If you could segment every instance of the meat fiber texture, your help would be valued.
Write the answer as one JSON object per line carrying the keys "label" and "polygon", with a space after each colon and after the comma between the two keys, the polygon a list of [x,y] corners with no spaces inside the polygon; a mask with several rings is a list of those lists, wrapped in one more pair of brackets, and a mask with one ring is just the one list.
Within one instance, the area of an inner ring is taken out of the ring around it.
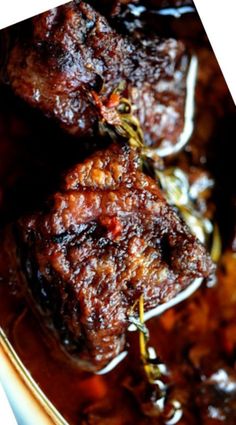
{"label": "meat fiber texture", "polygon": [[92,93],[98,94],[103,103],[108,102],[112,93],[124,84],[121,95],[129,99],[133,107],[133,112],[139,119],[144,135],[146,144],[150,146],[164,146],[177,144],[184,127],[185,117],[186,81],[189,65],[189,59],[182,42],[171,39],[162,40],[158,38],[136,40],[119,34],[108,24],[107,20],[86,3],[76,1],[52,10],[33,19],[20,26],[18,37],[14,34],[13,46],[9,51],[6,69],[7,78],[14,91],[31,105],[40,109],[49,117],[53,117],[69,132],[77,136],[89,136],[97,133],[100,114]]}
{"label": "meat fiber texture", "polygon": [[176,213],[167,203],[156,182],[142,172],[138,155],[135,151],[126,146],[113,145],[108,149],[96,153],[73,168],[65,175],[61,190],[52,197],[45,210],[20,220],[18,224],[18,239],[21,262],[27,282],[34,299],[51,323],[63,346],[86,370],[100,370],[124,349],[126,341],[126,334],[132,309],[143,294],[145,312],[169,300],[186,287],[196,278],[201,277],[206,278],[213,270],[212,262],[205,249],[192,234]]}

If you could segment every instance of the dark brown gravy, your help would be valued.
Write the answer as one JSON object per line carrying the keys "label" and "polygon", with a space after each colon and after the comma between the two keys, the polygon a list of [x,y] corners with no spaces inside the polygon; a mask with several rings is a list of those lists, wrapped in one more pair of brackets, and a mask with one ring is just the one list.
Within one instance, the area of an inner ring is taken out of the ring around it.
{"label": "dark brown gravy", "polygon": [[[217,194],[217,215],[221,226],[225,251],[219,266],[217,283],[212,289],[204,284],[198,292],[185,302],[149,322],[151,343],[170,370],[171,390],[183,407],[183,415],[177,424],[184,425],[212,425],[224,423],[231,425],[236,424],[236,257],[228,236],[232,239],[231,218],[235,219],[230,206],[234,188],[230,144],[226,134],[231,135],[232,127],[228,124],[234,120],[235,112],[217,66],[205,40],[203,48],[195,47],[199,54],[200,66],[197,99],[196,127],[191,143],[177,161],[183,162],[190,157],[194,166],[203,164],[213,171],[219,190],[224,186],[224,194]],[[55,342],[48,338],[26,303],[18,288],[3,249],[0,250],[0,323],[21,359],[36,381],[70,424],[116,425],[135,424],[162,424],[161,419],[144,416],[132,392],[127,389],[127,381],[131,380],[138,384],[142,375],[136,334],[130,334],[130,344],[129,355],[114,371],[102,376],[94,375],[83,372],[70,363]],[[5,88],[1,88],[0,97],[0,211],[1,227],[28,211],[33,210],[57,184],[59,173],[81,157],[77,143],[66,136],[52,124],[14,98]],[[65,143],[70,144],[70,149],[65,150]],[[221,154],[226,163],[222,167]],[[214,143],[214,152],[209,148]],[[200,26],[194,21],[195,29]]]}

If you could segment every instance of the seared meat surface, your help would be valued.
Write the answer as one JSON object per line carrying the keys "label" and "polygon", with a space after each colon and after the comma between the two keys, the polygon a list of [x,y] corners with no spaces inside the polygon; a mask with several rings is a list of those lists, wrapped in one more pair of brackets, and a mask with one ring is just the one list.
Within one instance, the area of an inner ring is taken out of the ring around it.
{"label": "seared meat surface", "polygon": [[162,40],[157,37],[147,40],[133,40],[119,34],[111,28],[105,18],[86,3],[75,1],[36,17],[20,28],[18,39],[14,41],[13,46],[9,53],[7,68],[7,78],[14,91],[31,105],[40,108],[47,116],[56,118],[67,131],[78,136],[97,133],[100,112],[94,99],[94,93],[100,96],[101,102],[107,105],[112,93],[123,83],[121,95],[129,99],[138,118],[145,136],[145,144],[156,146],[176,143],[183,131],[186,93],[186,83],[189,61],[182,43],[173,39]]}
{"label": "seared meat surface", "polygon": [[190,232],[186,226],[167,203],[156,182],[141,171],[139,157],[135,150],[113,144],[108,150],[97,152],[67,173],[61,191],[53,196],[45,211],[20,220],[18,229],[21,263],[32,295],[53,324],[66,350],[77,357],[86,368],[93,370],[100,369],[125,348],[125,334],[131,309],[143,293],[146,311],[170,299],[191,283],[194,278],[208,276],[212,270],[212,263],[204,248]]}

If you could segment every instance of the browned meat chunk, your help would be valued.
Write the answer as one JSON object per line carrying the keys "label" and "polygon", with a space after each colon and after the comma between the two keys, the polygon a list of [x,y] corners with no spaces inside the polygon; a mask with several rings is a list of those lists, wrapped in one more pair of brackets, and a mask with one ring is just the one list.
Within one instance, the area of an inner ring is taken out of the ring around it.
{"label": "browned meat chunk", "polygon": [[143,293],[146,311],[170,299],[187,286],[197,277],[207,277],[212,270],[212,263],[204,248],[196,239],[165,200],[155,181],[141,172],[138,154],[126,146],[113,145],[109,149],[97,153],[72,169],[65,177],[64,184],[60,192],[55,194],[46,210],[21,220],[19,224],[19,235],[21,260],[32,294],[53,322],[63,344],[68,351],[78,357],[85,367],[96,370],[102,368],[124,348],[130,310]]}
{"label": "browned meat chunk", "polygon": [[94,100],[93,92],[99,94],[104,104],[109,103],[110,95],[119,87],[120,83],[125,83],[121,94],[129,99],[134,106],[134,112],[139,118],[148,145],[175,144],[183,131],[186,90],[186,77],[188,69],[188,61],[183,44],[173,39],[163,41],[159,39],[133,41],[115,32],[101,15],[93,10],[89,5],[82,2],[73,2],[35,18],[26,24],[24,30],[21,28],[20,35],[9,54],[7,69],[8,79],[15,92],[26,100],[29,104],[40,108],[46,115],[56,118],[67,131],[78,136],[96,133],[99,116],[99,112]]}

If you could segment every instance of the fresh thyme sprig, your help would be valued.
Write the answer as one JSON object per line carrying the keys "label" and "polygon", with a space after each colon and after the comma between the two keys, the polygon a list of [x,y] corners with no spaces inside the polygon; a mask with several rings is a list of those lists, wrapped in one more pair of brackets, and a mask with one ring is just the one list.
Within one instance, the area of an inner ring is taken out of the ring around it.
{"label": "fresh thyme sprig", "polygon": [[133,148],[138,148],[142,149],[144,147],[143,140],[143,133],[138,119],[133,115],[132,110],[132,106],[128,99],[121,97],[119,91],[115,91],[115,92],[111,94],[107,101],[104,103],[96,92],[92,92],[93,98],[100,116],[99,125],[99,130],[101,135],[108,134],[112,140],[117,139],[117,137],[122,138],[128,141],[129,145]]}
{"label": "fresh thyme sprig", "polygon": [[[161,363],[158,357],[154,354],[155,350],[151,347],[151,351],[148,346],[149,338],[149,334],[148,330],[145,325],[144,320],[144,299],[142,294],[139,300],[139,321],[141,326],[138,327],[139,333],[139,339],[140,351],[141,357],[146,375],[150,383],[156,383],[160,378],[162,374],[160,368]],[[150,351],[152,352],[152,356],[150,356]],[[164,396],[163,392],[161,395]]]}
{"label": "fresh thyme sprig", "polygon": [[[166,394],[163,393],[164,384],[160,380],[163,373],[162,369],[166,367],[162,364],[153,347],[149,347],[149,332],[145,324],[144,319],[144,297],[142,293],[139,299],[133,307],[130,312],[129,318],[129,322],[136,327],[139,332],[139,343],[141,359],[143,364],[143,367],[149,383],[154,384],[161,383],[162,390],[160,393],[160,397],[162,397]],[[135,309],[137,304],[138,302],[138,317]]]}
{"label": "fresh thyme sprig", "polygon": [[153,401],[155,406],[155,416],[160,416],[167,423],[175,423],[182,417],[182,407],[180,402],[170,396],[170,388],[167,383],[168,379],[167,377],[169,373],[164,363],[163,365],[156,353],[154,348],[149,346],[149,333],[144,321],[144,297],[142,294],[138,300],[139,306],[139,317],[135,316],[135,309],[137,305],[137,301],[131,310],[129,321],[136,327],[139,332],[139,344],[142,363],[145,374],[147,378],[147,382],[156,388],[156,397]]}

